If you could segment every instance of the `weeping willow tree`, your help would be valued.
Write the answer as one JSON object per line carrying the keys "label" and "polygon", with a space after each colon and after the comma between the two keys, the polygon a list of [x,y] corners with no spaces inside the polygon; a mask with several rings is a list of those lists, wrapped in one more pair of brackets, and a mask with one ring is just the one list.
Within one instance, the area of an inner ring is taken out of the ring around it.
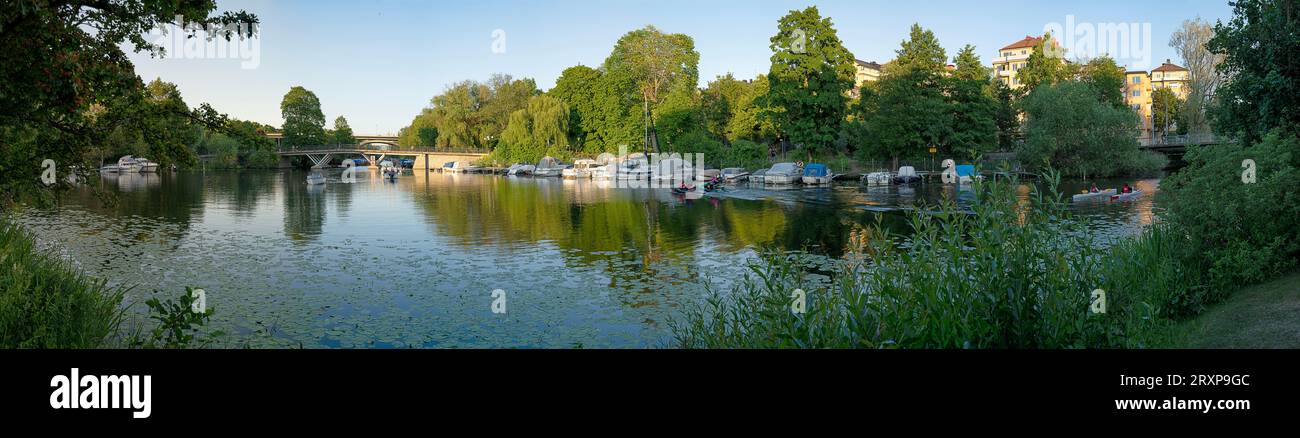
{"label": "weeping willow tree", "polygon": [[502,132],[501,139],[493,153],[495,159],[508,162],[535,162],[545,156],[563,156],[569,153],[569,142],[568,138],[570,114],[569,107],[559,99],[543,95],[531,97],[526,107],[511,113],[507,126]]}

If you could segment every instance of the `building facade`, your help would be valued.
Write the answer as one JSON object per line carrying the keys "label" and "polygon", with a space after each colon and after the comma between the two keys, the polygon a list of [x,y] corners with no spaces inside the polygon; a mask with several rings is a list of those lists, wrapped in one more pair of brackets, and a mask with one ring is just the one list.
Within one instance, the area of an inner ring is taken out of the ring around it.
{"label": "building facade", "polygon": [[[1127,71],[1124,94],[1126,103],[1137,113],[1139,130],[1139,140],[1145,143],[1153,141],[1156,134],[1154,123],[1154,106],[1153,97],[1156,90],[1165,89],[1170,89],[1175,97],[1181,100],[1186,99],[1190,90],[1189,85],[1190,77],[1187,69],[1167,61],[1150,72],[1140,71]],[[1162,130],[1176,128],[1172,126]]]}
{"label": "building facade", "polygon": [[1005,85],[1013,89],[1017,89],[1023,86],[1017,77],[1017,72],[1026,65],[1028,59],[1033,52],[1035,47],[1042,41],[1041,37],[1026,36],[1025,38],[1000,49],[998,56],[992,60],[994,76]]}

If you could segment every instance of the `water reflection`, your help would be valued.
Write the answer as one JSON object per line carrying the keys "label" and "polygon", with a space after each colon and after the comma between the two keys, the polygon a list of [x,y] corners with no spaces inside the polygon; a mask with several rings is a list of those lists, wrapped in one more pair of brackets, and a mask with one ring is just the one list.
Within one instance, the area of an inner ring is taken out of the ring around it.
{"label": "water reflection", "polygon": [[[188,286],[204,287],[216,312],[213,328],[229,332],[225,346],[406,347],[487,346],[512,347],[597,346],[627,347],[656,345],[665,339],[667,318],[702,299],[704,282],[723,290],[743,276],[756,248],[770,246],[840,257],[851,231],[880,215],[894,232],[907,232],[906,211],[946,200],[970,202],[974,192],[933,183],[909,187],[867,187],[854,184],[777,190],[756,186],[732,186],[712,197],[686,201],[662,189],[623,189],[610,182],[406,172],[395,182],[386,182],[374,172],[358,171],[356,183],[345,183],[339,170],[326,170],[327,185],[306,185],[306,172],[205,172],[105,177],[95,183],[116,194],[117,204],[103,204],[89,190],[74,192],[58,210],[25,212],[18,218],[51,245],[95,275],[136,286],[129,299],[135,303],[159,290],[174,293]],[[1128,234],[1152,220],[1152,195],[1128,202],[1076,206],[1103,233]],[[509,311],[503,316],[489,312],[493,289],[507,290]],[[1154,194],[1157,180],[1137,181],[1136,188]],[[1021,198],[1028,198],[1029,187],[1020,187]],[[1078,191],[1081,182],[1063,188]]]}

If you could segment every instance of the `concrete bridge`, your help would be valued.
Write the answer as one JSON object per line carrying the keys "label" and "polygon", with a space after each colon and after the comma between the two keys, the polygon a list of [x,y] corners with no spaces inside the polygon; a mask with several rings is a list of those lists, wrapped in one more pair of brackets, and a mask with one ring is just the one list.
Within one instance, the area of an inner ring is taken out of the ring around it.
{"label": "concrete bridge", "polygon": [[358,157],[365,158],[371,167],[388,157],[413,158],[413,169],[437,169],[450,162],[459,161],[473,162],[486,157],[488,153],[476,151],[422,150],[402,150],[386,147],[387,144],[371,143],[340,146],[304,146],[289,148],[280,148],[277,153],[281,158],[282,167],[288,167],[288,158],[296,156],[307,157],[312,163],[314,168],[327,166],[335,156],[347,158]]}
{"label": "concrete bridge", "polygon": [[[394,136],[368,135],[353,135],[357,142],[356,146],[362,147],[371,146],[382,147],[384,146],[395,149],[399,147],[398,137]],[[266,133],[265,136],[276,141],[278,150],[283,148],[283,133]]]}

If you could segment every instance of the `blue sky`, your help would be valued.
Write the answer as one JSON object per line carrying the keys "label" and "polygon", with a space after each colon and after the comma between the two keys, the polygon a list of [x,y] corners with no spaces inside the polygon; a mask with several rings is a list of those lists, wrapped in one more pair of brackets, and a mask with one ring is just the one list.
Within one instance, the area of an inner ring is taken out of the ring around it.
{"label": "blue sky", "polygon": [[[280,126],[279,101],[292,85],[301,85],[317,93],[329,122],[343,114],[358,134],[394,134],[449,84],[466,79],[482,80],[495,73],[534,78],[542,89],[549,89],[563,69],[577,64],[599,66],[622,34],[648,24],[693,37],[700,56],[701,83],[729,72],[746,79],[767,71],[770,54],[768,46],[779,18],[790,10],[817,4],[823,16],[831,16],[841,40],[860,60],[889,61],[914,22],[934,31],[951,58],[962,45],[973,44],[987,65],[998,49],[1027,35],[1039,35],[1050,22],[1064,26],[1071,15],[1076,23],[1150,23],[1150,56],[1156,67],[1168,57],[1180,62],[1167,41],[1183,20],[1199,16],[1211,22],[1231,16],[1228,0],[1110,1],[1065,2],[1012,0],[999,2],[911,0],[801,1],[642,0],[550,1],[288,0],[218,0],[220,10],[245,9],[260,16],[262,26],[256,68],[244,69],[239,59],[152,59],[145,55],[133,56],[139,74],[147,81],[157,77],[177,84],[190,106],[205,102],[234,117]],[[504,53],[493,52],[494,30],[504,31]]]}

